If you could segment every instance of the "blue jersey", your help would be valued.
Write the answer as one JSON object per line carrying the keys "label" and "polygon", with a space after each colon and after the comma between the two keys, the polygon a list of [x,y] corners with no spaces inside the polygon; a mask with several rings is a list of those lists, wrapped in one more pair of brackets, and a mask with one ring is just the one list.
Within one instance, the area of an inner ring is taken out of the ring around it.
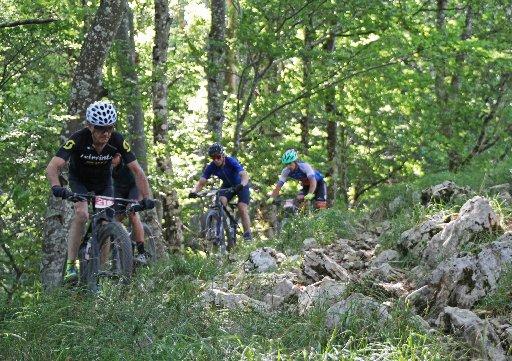
{"label": "blue jersey", "polygon": [[278,182],[278,185],[282,186],[286,181],[288,177],[301,181],[302,185],[309,185],[311,179],[315,178],[317,182],[323,181],[323,176],[320,172],[316,170],[310,165],[307,163],[298,161],[296,162],[297,166],[296,169],[292,171],[287,167],[283,169]]}
{"label": "blue jersey", "polygon": [[243,166],[234,157],[226,156],[225,161],[223,165],[219,167],[212,161],[211,163],[207,165],[203,172],[202,177],[208,180],[213,174],[222,180],[222,188],[227,188],[235,186],[241,183],[241,178],[239,173],[244,170]]}

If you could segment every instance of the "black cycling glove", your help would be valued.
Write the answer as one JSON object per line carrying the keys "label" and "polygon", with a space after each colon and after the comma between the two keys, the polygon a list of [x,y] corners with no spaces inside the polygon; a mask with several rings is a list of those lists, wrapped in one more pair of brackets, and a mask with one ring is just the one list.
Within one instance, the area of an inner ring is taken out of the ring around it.
{"label": "black cycling glove", "polygon": [[58,186],[52,186],[51,191],[52,189],[52,192],[55,197],[59,197],[63,199],[66,199],[73,195],[73,192],[72,192],[68,189],[64,187]]}
{"label": "black cycling glove", "polygon": [[242,184],[239,184],[234,187],[234,192],[237,193],[241,191],[244,187]]}
{"label": "black cycling glove", "polygon": [[140,201],[139,202],[139,203],[143,208],[147,210],[149,209],[153,209],[155,206],[155,201],[152,199],[145,198]]}
{"label": "black cycling glove", "polygon": [[195,192],[190,192],[188,196],[188,198],[197,198],[200,196]]}

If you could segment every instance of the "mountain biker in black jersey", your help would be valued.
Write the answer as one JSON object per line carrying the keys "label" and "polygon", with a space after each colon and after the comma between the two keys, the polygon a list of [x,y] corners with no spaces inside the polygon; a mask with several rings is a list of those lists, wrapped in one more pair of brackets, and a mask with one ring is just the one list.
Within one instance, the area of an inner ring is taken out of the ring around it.
{"label": "mountain biker in black jersey", "polygon": [[[136,184],[134,175],[123,160],[119,153],[114,156],[112,163],[112,175],[115,197],[120,198],[137,200],[141,200]],[[147,264],[148,260],[148,256],[145,251],[144,242],[144,228],[137,212],[131,212],[127,215],[132,226],[132,230],[138,254],[134,259],[141,264]],[[118,221],[122,221],[124,217],[124,211],[126,210],[127,204],[123,202],[115,203],[115,207]]]}
{"label": "mountain biker in black jersey", "polygon": [[[203,188],[209,178],[214,175],[221,179],[222,183],[220,197],[221,202],[225,205],[237,194],[238,200],[237,204],[244,231],[243,236],[244,240],[248,241],[252,240],[252,237],[248,207],[250,201],[249,176],[237,159],[226,155],[221,144],[215,143],[209,147],[208,153],[212,161],[206,166],[201,177],[195,187],[190,191],[189,196],[191,198],[197,197],[197,193]],[[227,190],[234,187],[232,192]]]}
{"label": "mountain biker in black jersey", "polygon": [[[58,151],[48,164],[46,171],[53,195],[65,199],[71,197],[73,193],[84,194],[92,191],[97,195],[112,197],[113,193],[111,174],[111,162],[116,153],[120,153],[128,168],[133,172],[137,186],[142,196],[140,204],[144,209],[154,208],[154,201],[149,198],[149,185],[146,177],[135,156],[131,151],[129,144],[120,133],[114,131],[117,115],[116,109],[110,102],[98,101],[89,105],[86,112],[86,127],[74,133]],[[70,227],[68,238],[68,249],[65,281],[75,280],[78,276],[76,265],[77,253],[88,217],[88,210],[87,201],[77,201],[74,206],[75,214]],[[59,179],[59,172],[69,159],[69,185],[71,190],[61,186]]]}
{"label": "mountain biker in black jersey", "polygon": [[281,173],[280,177],[272,192],[266,202],[269,205],[273,203],[275,198],[279,195],[280,190],[288,178],[299,180],[302,185],[302,190],[297,196],[298,201],[310,200],[314,199],[315,201],[314,205],[316,209],[327,208],[326,185],[322,174],[307,163],[299,160],[297,151],[293,149],[289,149],[282,156],[281,161],[285,166]]}

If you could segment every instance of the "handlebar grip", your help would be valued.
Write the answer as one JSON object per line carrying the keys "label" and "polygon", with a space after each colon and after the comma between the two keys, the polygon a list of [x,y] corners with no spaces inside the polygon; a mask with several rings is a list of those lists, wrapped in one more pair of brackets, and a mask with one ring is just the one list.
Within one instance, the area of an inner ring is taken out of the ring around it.
{"label": "handlebar grip", "polygon": [[145,210],[145,208],[141,205],[137,203],[138,204],[134,204],[126,209],[126,213],[134,213],[139,212]]}
{"label": "handlebar grip", "polygon": [[73,194],[66,198],[66,200],[70,201],[74,203],[85,201],[88,200],[82,196],[79,195],[75,193],[73,193]]}

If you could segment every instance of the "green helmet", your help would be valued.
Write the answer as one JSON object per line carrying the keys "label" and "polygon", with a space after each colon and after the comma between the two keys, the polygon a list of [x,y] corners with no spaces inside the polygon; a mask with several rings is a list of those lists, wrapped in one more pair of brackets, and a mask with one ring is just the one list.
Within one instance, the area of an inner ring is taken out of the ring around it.
{"label": "green helmet", "polygon": [[290,164],[298,159],[298,155],[296,150],[292,149],[288,149],[283,155],[281,159],[282,163],[286,165],[289,164]]}

